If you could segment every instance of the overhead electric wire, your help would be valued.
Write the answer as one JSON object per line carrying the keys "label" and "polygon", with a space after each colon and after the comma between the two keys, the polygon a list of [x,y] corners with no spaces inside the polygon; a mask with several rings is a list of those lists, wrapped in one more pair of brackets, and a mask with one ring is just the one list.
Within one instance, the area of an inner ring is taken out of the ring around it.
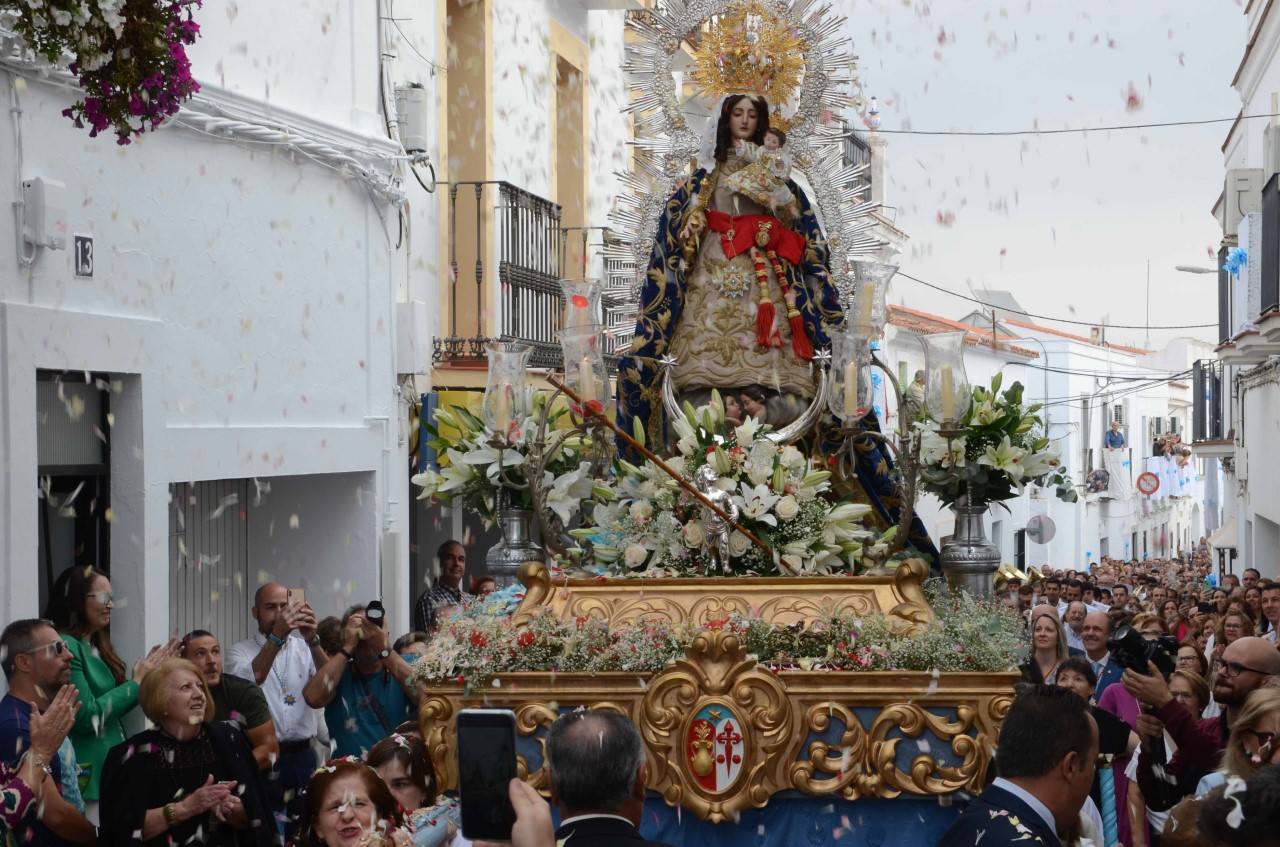
{"label": "overhead electric wire", "polygon": [[1095,397],[1101,397],[1105,393],[1108,398],[1112,400],[1137,394],[1160,385],[1176,381],[1180,378],[1191,374],[1191,369],[1171,377],[1154,379],[1142,384],[1125,388],[1114,392],[1107,392],[1103,389],[1091,393],[1053,399],[1042,404],[1042,408],[1046,408],[1067,405],[1072,405],[1078,402]]}
{"label": "overhead electric wire", "polygon": [[1201,329],[1217,327],[1217,323],[1186,325],[1137,325],[1093,322],[1049,316],[1001,306],[927,282],[903,271],[899,270],[895,276],[904,277],[934,290],[954,296],[995,310],[1025,317],[1083,326],[1094,327],[1104,326],[1117,329],[1152,330],[1168,330]]}
{"label": "overhead electric wire", "polygon": [[1054,373],[1076,376],[1094,377],[1122,381],[1145,381],[1163,376],[1176,375],[1171,372],[1165,371],[1153,371],[1142,374],[1126,374],[1101,371],[1065,368],[1057,368],[1049,366],[1041,366],[1019,361],[1009,361],[1006,366],[1011,365],[1023,367]]}
{"label": "overhead electric wire", "polygon": [[872,131],[884,134],[930,136],[1000,137],[1101,132],[1186,126],[1196,126],[1223,123],[1233,123],[1240,120],[1280,117],[1280,113],[1268,114],[1238,115],[1232,117],[1192,120],[1108,125],[1093,127],[1076,127],[1051,129],[995,130],[935,130],[889,129],[880,128]]}

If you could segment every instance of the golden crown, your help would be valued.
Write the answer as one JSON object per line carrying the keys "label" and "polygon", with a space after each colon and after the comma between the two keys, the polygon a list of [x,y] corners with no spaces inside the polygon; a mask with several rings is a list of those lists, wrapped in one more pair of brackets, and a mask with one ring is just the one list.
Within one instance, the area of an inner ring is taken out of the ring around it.
{"label": "golden crown", "polygon": [[[691,76],[695,84],[711,98],[718,99],[736,94],[747,94],[764,98],[773,106],[788,102],[802,81],[805,65],[804,55],[809,46],[790,22],[780,17],[759,0],[744,0],[709,20],[694,51],[694,63]],[[771,115],[771,124],[785,123],[785,119]]]}

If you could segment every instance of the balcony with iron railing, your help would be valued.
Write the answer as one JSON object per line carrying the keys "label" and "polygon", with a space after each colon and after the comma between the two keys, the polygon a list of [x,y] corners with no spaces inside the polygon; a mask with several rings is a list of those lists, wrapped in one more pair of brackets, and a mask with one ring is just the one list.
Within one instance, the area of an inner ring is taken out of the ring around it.
{"label": "balcony with iron railing", "polygon": [[[528,363],[535,369],[559,369],[562,365],[562,354],[557,334],[563,328],[564,302],[560,281],[564,276],[587,276],[588,257],[614,240],[606,227],[562,226],[560,205],[506,181],[462,181],[449,184],[449,311],[446,334],[434,340],[433,363],[438,366],[483,366],[486,360],[486,345],[491,339],[526,342],[534,348]],[[605,261],[606,289],[602,298],[607,364],[613,371],[620,336],[629,344],[627,317],[634,323],[634,300],[624,295],[611,280],[618,276]],[[490,286],[488,275],[496,266],[496,287]],[[496,310],[489,306],[496,290]],[[625,334],[608,331],[621,326]]]}
{"label": "balcony with iron railing", "polygon": [[1226,374],[1224,362],[1217,360],[1197,360],[1193,365],[1192,388],[1193,393],[1192,422],[1192,449],[1198,457],[1222,457],[1234,455],[1234,437],[1227,423],[1230,384]]}

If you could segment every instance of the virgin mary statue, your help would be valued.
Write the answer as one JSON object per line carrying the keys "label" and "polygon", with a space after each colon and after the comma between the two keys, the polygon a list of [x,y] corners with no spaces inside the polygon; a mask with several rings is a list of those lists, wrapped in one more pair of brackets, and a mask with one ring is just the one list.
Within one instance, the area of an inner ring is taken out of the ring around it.
{"label": "virgin mary statue", "polygon": [[[630,433],[639,421],[650,445],[666,444],[666,422],[661,396],[659,360],[674,356],[673,378],[679,399],[702,405],[715,388],[724,399],[727,417],[753,415],[777,429],[798,418],[815,394],[815,376],[809,364],[815,350],[830,346],[828,333],[845,319],[830,274],[829,252],[820,223],[805,192],[786,174],[760,167],[761,161],[774,161],[786,135],[770,128],[768,103],[762,98],[740,93],[723,99],[716,119],[713,154],[668,199],[660,216],[641,292],[635,336],[631,349],[618,363],[617,423]],[[867,437],[857,443],[857,482],[861,492],[887,525],[896,524],[899,501],[889,456],[878,443]],[[922,552],[932,553],[934,548],[917,519],[909,540]],[[862,421],[862,428],[879,431],[874,412]],[[836,447],[815,438],[816,449],[828,452]],[[778,182],[786,188],[779,203]],[[624,456],[632,452],[619,443]]]}
{"label": "virgin mary statue", "polygon": [[[804,192],[791,180],[759,168],[760,153],[777,145],[782,133],[770,129],[767,102],[741,93],[723,99],[715,129],[713,157],[670,197],[659,223],[641,295],[635,341],[619,372],[619,422],[629,427],[638,416],[651,437],[661,441],[663,418],[655,364],[665,354],[676,358],[673,376],[678,395],[696,406],[706,401],[713,387],[725,398],[731,414],[737,406],[778,428],[797,418],[814,396],[814,379],[809,362],[814,350],[829,345],[826,328],[843,320],[837,292],[830,282],[828,252],[820,225]],[[784,185],[789,203],[769,203],[769,181]]]}

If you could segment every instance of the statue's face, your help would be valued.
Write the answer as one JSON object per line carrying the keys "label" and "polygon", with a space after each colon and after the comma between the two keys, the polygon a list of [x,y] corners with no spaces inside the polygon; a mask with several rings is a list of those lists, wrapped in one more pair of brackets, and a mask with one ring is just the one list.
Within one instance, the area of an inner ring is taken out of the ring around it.
{"label": "statue's face", "polygon": [[730,130],[733,138],[741,140],[749,140],[754,136],[758,122],[758,117],[755,105],[750,98],[745,97],[738,100],[733,106],[730,113]]}

